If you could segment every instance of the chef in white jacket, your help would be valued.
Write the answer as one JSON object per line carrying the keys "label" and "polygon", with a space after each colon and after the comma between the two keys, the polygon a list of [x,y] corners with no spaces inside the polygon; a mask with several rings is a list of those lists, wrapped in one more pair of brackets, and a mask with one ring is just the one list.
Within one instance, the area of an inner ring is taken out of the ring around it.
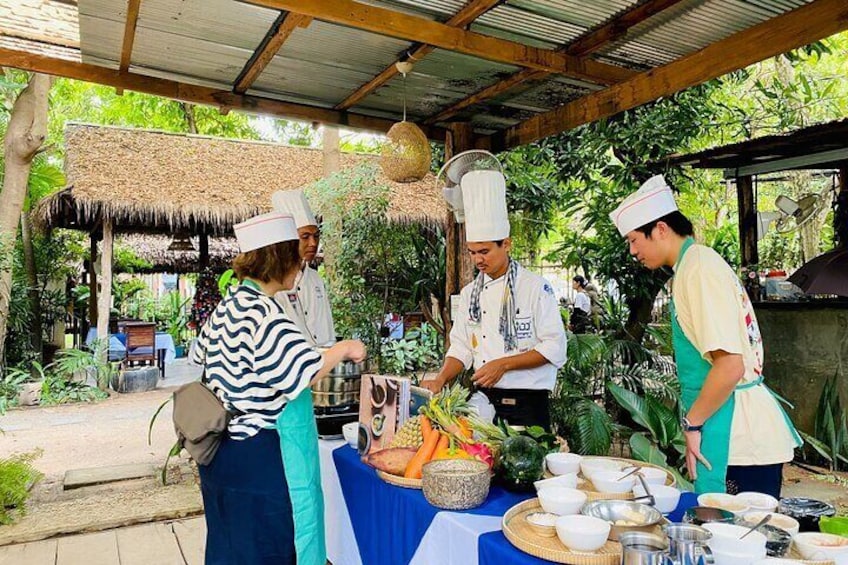
{"label": "chef in white jacket", "polygon": [[275,211],[293,215],[298,231],[300,257],[302,261],[301,270],[292,289],[279,292],[275,297],[289,316],[313,344],[319,346],[331,345],[336,342],[334,323],[328,294],[324,283],[317,271],[309,266],[316,256],[320,239],[320,232],[317,221],[302,190],[294,190],[276,191],[272,196],[272,203]]}
{"label": "chef in white jacket", "polygon": [[466,226],[467,249],[479,273],[473,282],[461,289],[459,310],[450,333],[450,346],[443,365],[435,379],[421,383],[436,392],[465,370],[473,366],[473,382],[495,407],[496,416],[514,425],[539,425],[550,429],[549,393],[555,385],[557,370],[566,361],[566,335],[558,303],[551,286],[545,279],[523,268],[509,256],[511,244],[503,175],[495,171],[470,171],[463,176],[460,183]]}

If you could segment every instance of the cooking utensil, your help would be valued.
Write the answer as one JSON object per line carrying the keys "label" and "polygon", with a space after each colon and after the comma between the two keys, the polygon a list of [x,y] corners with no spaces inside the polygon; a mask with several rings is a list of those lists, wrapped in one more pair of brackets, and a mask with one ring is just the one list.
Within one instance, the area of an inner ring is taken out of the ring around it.
{"label": "cooking utensil", "polygon": [[697,565],[700,560],[704,565],[714,565],[714,560],[711,550],[706,544],[712,537],[711,533],[702,527],[690,524],[670,524],[662,527],[669,539],[669,553],[671,561],[676,565]]}
{"label": "cooking utensil", "polygon": [[620,534],[619,541],[622,547],[622,565],[668,565],[672,563],[667,551],[668,549],[668,544],[665,539],[655,534],[640,532],[628,532]]}
{"label": "cooking utensil", "polygon": [[749,535],[752,532],[758,529],[762,526],[769,522],[771,518],[771,514],[768,514],[762,518],[758,523],[751,527],[750,527],[748,531],[742,535],[739,539],[743,539]]}

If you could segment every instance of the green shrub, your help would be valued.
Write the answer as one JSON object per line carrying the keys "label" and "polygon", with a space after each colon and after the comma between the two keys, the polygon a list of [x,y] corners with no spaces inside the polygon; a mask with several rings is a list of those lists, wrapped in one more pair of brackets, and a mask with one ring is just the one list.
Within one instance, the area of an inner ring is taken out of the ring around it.
{"label": "green shrub", "polygon": [[0,524],[4,525],[12,523],[16,519],[24,515],[26,511],[25,504],[29,497],[31,487],[44,476],[32,466],[32,461],[41,455],[40,450],[31,453],[16,455],[0,460]]}

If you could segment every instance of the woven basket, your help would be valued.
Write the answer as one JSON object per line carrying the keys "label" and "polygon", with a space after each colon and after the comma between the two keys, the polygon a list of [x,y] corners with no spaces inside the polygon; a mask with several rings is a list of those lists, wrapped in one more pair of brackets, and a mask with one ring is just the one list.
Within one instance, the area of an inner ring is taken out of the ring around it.
{"label": "woven basket", "polygon": [[412,122],[403,121],[393,125],[387,133],[387,141],[382,147],[380,164],[383,172],[387,178],[396,182],[413,182],[423,179],[430,169],[431,159],[431,151],[428,139],[422,130]]}
{"label": "woven basket", "polygon": [[537,498],[522,502],[511,508],[504,516],[502,523],[502,529],[507,540],[520,550],[531,555],[554,562],[575,565],[619,565],[621,560],[621,547],[619,543],[610,541],[596,551],[591,553],[573,552],[560,541],[558,537],[545,537],[537,533],[526,519],[528,515],[537,512],[543,511]]}
{"label": "woven basket", "polygon": [[383,480],[388,483],[405,488],[416,489],[422,489],[422,479],[409,479],[402,476],[395,475],[378,470],[377,475]]}
{"label": "woven basket", "polygon": [[422,489],[425,497],[430,504],[439,508],[453,510],[463,510],[477,507],[483,503],[488,495],[491,479],[490,470],[487,464],[477,460],[469,459],[444,459],[427,462],[423,467]]}

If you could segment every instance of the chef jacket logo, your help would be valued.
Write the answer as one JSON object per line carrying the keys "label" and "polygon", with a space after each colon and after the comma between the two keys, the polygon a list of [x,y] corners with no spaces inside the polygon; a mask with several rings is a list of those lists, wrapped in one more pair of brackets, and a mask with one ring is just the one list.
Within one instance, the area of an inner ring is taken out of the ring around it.
{"label": "chef jacket logo", "polygon": [[530,339],[533,337],[533,331],[532,322],[530,316],[525,318],[517,318],[515,322],[516,334],[517,339],[521,340]]}
{"label": "chef jacket logo", "polygon": [[322,300],[324,297],[323,291],[321,287],[319,286],[315,286],[316,299]]}

